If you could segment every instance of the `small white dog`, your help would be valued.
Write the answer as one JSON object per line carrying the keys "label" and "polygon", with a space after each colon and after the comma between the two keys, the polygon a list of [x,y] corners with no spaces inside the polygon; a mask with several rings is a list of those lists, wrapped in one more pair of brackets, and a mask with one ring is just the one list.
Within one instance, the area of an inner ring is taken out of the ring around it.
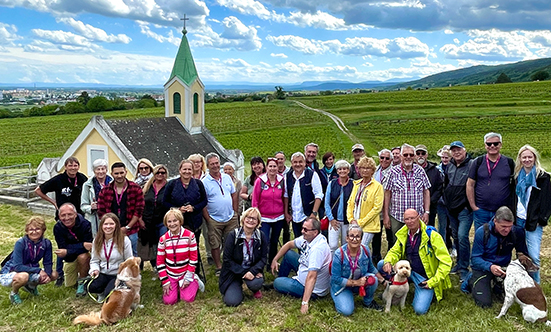
{"label": "small white dog", "polygon": [[523,317],[526,321],[533,323],[537,321],[544,322],[547,326],[551,326],[551,322],[547,320],[547,306],[546,299],[541,288],[530,276],[527,272],[532,272],[537,271],[538,267],[532,262],[530,258],[524,255],[519,255],[519,259],[512,261],[508,266],[506,270],[506,276],[504,281],[505,297],[503,305],[499,314],[496,318],[500,318],[505,315],[512,304],[516,301],[521,306]]}
{"label": "small white dog", "polygon": [[409,261],[405,260],[400,260],[395,264],[394,269],[396,273],[391,280],[387,285],[383,293],[383,298],[386,303],[385,311],[386,313],[390,312],[391,305],[395,305],[400,304],[400,310],[404,309],[405,305],[406,298],[409,291],[408,279],[411,273],[411,267]]}

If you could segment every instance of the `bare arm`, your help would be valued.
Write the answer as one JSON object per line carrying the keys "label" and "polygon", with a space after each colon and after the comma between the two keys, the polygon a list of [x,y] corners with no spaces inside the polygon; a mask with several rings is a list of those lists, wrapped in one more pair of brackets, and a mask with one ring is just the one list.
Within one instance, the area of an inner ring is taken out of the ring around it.
{"label": "bare arm", "polygon": [[384,196],[383,209],[383,223],[385,228],[390,229],[391,227],[389,213],[389,207],[392,194],[390,190],[385,190]]}
{"label": "bare arm", "polygon": [[315,284],[317,277],[318,271],[312,270],[310,271],[309,271],[307,276],[306,279],[304,292],[302,300],[301,311],[302,315],[308,313],[308,309],[309,307],[308,303],[312,294]]}
{"label": "bare arm", "polygon": [[475,211],[479,209],[476,205],[475,200],[475,187],[476,181],[470,178],[467,180],[466,187],[466,195],[472,210]]}
{"label": "bare arm", "polygon": [[238,213],[238,196],[237,192],[234,192],[232,195],[232,203],[233,209],[236,214]]}
{"label": "bare arm", "polygon": [[[319,208],[321,204],[321,199],[317,198],[316,197],[315,202],[313,208],[313,212],[318,212],[319,210]],[[309,217],[316,218],[313,214],[312,212],[312,215]],[[319,217],[318,218],[319,220]]]}
{"label": "bare arm", "polygon": [[247,200],[248,200],[249,197],[248,192],[248,187],[245,185],[243,185],[241,189],[240,194],[239,194],[242,199]]}
{"label": "bare arm", "polygon": [[[430,191],[429,189],[425,189],[423,192],[423,202],[424,212],[429,211],[430,211]],[[427,213],[423,213],[421,219],[426,223],[424,224],[428,224],[429,218],[429,214]]]}

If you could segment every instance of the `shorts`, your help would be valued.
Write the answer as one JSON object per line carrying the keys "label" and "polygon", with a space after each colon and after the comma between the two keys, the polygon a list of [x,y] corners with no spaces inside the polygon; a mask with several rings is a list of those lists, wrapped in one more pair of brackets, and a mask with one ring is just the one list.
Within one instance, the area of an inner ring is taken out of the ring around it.
{"label": "shorts", "polygon": [[213,219],[209,217],[207,222],[209,243],[212,249],[216,249],[221,248],[222,242],[229,233],[238,227],[238,218],[236,213],[229,221],[225,222],[218,222]]}
{"label": "shorts", "polygon": [[65,282],[65,286],[68,287],[72,287],[77,284],[78,276],[78,264],[76,260],[72,262],[66,262],[65,260],[63,267]]}
{"label": "shorts", "polygon": [[0,274],[0,285],[6,287],[10,287],[13,281],[13,278],[16,274],[16,272],[7,272],[9,273]]}

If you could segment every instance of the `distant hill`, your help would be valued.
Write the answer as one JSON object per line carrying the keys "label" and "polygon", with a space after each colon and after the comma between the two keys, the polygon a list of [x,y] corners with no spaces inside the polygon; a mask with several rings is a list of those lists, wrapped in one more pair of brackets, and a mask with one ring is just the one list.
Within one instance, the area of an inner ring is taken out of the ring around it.
{"label": "distant hill", "polygon": [[530,77],[535,73],[541,70],[547,71],[551,73],[551,58],[522,61],[514,63],[493,66],[481,65],[467,68],[444,72],[426,77],[418,80],[401,83],[389,87],[389,89],[406,88],[410,86],[413,88],[422,88],[443,87],[451,85],[470,85],[494,83],[500,74],[505,73],[514,82],[526,82],[531,80]]}

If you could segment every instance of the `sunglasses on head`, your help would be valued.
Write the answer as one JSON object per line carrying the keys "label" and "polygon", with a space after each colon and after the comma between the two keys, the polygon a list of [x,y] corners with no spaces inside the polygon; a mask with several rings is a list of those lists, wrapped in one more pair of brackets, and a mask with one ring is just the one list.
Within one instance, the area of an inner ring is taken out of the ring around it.
{"label": "sunglasses on head", "polygon": [[486,142],[486,145],[489,147],[493,146],[492,145],[496,147],[500,144],[502,143],[500,142]]}
{"label": "sunglasses on head", "polygon": [[417,156],[422,155],[426,155],[426,151],[419,150],[421,151],[416,151],[416,155],[419,155]]}

